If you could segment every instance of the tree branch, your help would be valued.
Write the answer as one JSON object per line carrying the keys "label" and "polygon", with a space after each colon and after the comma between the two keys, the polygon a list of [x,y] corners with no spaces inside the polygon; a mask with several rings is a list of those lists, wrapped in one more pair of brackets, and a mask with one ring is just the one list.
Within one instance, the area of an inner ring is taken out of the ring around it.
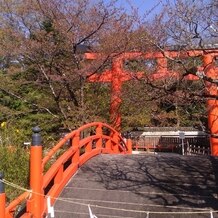
{"label": "tree branch", "polygon": [[25,103],[29,104],[39,109],[45,110],[46,111],[50,114],[55,117],[59,117],[58,116],[52,113],[48,108],[39,106],[38,104],[32,103],[25,99],[20,96],[19,96],[16,94],[12,92],[2,88],[0,88],[0,92],[1,91],[7,94],[8,95],[9,95],[17,99],[21,100]]}

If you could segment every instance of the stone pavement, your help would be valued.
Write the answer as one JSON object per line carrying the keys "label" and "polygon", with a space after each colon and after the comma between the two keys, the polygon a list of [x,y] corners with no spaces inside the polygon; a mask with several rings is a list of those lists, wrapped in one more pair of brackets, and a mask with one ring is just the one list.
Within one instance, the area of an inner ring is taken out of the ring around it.
{"label": "stone pavement", "polygon": [[137,218],[203,218],[218,217],[218,213],[210,214],[210,210],[218,210],[218,158],[206,156],[183,156],[171,153],[161,153],[157,154],[118,155],[99,155],[90,160],[83,166],[79,169],[77,174],[71,179],[61,194],[55,205],[55,218],[90,218],[88,206],[89,204],[93,214],[99,218],[119,218],[123,217],[128,218],[132,217]]}

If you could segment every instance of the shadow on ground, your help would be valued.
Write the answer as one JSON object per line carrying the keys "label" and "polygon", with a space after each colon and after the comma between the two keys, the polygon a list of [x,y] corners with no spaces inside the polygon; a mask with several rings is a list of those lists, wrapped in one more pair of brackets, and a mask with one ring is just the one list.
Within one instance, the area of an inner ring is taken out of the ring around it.
{"label": "shadow on ground", "polygon": [[[218,192],[218,159],[214,157],[196,156],[185,156],[163,153],[165,154],[139,155],[101,155],[90,160],[81,168],[76,176],[71,181],[63,192],[61,196],[70,198],[76,202],[92,205],[92,210],[98,218],[104,217],[147,217],[151,218],[158,217],[165,217],[169,218],[178,217],[211,217],[210,210],[214,211],[218,210],[218,200],[217,196]],[[82,205],[71,205],[71,211],[78,214],[74,216],[64,216],[67,217],[89,217],[87,213],[82,215],[85,209]],[[218,213],[213,213],[213,218],[218,217]]]}

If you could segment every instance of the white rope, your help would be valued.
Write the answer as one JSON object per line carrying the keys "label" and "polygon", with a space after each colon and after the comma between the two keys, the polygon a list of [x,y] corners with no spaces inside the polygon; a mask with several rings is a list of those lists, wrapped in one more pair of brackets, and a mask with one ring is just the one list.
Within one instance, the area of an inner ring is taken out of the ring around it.
{"label": "white rope", "polygon": [[[173,196],[189,197],[195,196],[193,197],[209,198],[214,198],[208,195],[196,195],[192,194],[194,195],[188,194],[175,194],[160,192],[148,192],[144,191],[142,192],[138,192],[136,193],[151,195],[158,195]],[[77,190],[79,189],[84,190],[102,191],[106,191],[108,192],[109,190],[94,188],[90,189],[88,188],[76,187]],[[131,191],[120,190],[118,191],[123,193],[127,192],[125,193],[130,193]],[[75,187],[64,187],[67,189],[74,189]],[[115,191],[113,192],[117,192],[117,190],[110,190],[110,192]],[[89,181],[88,179],[87,181]]]}
{"label": "white rope", "polygon": [[[110,204],[108,203],[114,204],[118,204],[123,205],[121,204],[128,205],[144,206],[151,207],[161,207],[175,209],[180,209],[193,210],[193,208],[190,207],[171,206],[167,205],[150,204],[134,203],[129,202],[113,201],[108,201],[107,199],[107,201],[100,199],[102,200],[89,199],[81,198],[83,199],[79,198],[64,198],[67,200],[80,201],[97,202],[105,203]],[[212,209],[210,208],[194,208],[195,210],[204,211],[209,211]]]}
{"label": "white rope", "polygon": [[210,211],[210,218],[213,218],[213,211]]}
{"label": "white rope", "polygon": [[[182,211],[178,212],[178,211],[171,212],[161,211],[163,212],[151,211],[147,211],[137,210],[118,208],[108,207],[104,206],[87,204],[73,201],[71,201],[65,198],[55,198],[53,197],[54,200],[58,200],[63,202],[72,203],[70,204],[75,204],[88,207],[88,205],[92,206],[93,207],[105,209],[120,211],[132,212],[137,213],[154,214],[208,214],[208,212],[211,216],[213,218],[213,213],[217,213],[218,211],[207,210],[203,211]],[[27,192],[32,193],[43,196],[47,198],[48,196],[39,193],[35,193],[30,190],[24,188],[10,182],[4,179],[2,181],[0,178],[0,181],[8,185],[17,189],[19,189]]]}
{"label": "white rope", "polygon": [[0,179],[0,182],[2,182],[7,185],[8,185],[16,189],[17,189],[27,192],[32,193],[32,191],[28,189],[24,188],[20,186],[10,182],[4,179]]}
{"label": "white rope", "polygon": [[91,210],[90,205],[88,205],[89,212],[90,218],[96,218],[98,217],[94,215]]}
{"label": "white rope", "polygon": [[[79,215],[87,215],[87,216],[90,214],[83,212],[78,212],[63,210],[55,210],[56,213],[61,213],[74,215],[72,214],[76,215],[74,214]],[[110,215],[110,218],[123,218],[123,216]],[[100,217],[108,217],[108,214],[99,214]],[[124,217],[127,218],[135,218],[131,216],[132,217],[126,216]]]}

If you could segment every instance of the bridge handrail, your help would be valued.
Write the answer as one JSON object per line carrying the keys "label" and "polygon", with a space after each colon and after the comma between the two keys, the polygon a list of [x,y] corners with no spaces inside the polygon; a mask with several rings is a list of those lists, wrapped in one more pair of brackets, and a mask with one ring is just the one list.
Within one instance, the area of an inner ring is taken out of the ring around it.
{"label": "bridge handrail", "polygon": [[21,204],[23,202],[29,197],[30,193],[29,192],[25,192],[23,193],[10,203],[6,209],[5,213],[6,215],[6,217],[8,217],[12,218],[14,213],[16,210],[17,206]]}
{"label": "bridge handrail", "polygon": [[[57,145],[50,149],[50,150],[43,159],[42,164],[44,168],[45,165],[52,157],[67,141],[72,138],[77,134],[75,133],[81,132],[86,129],[88,128],[97,126],[102,125],[102,127],[106,127],[111,130],[115,133],[117,132],[116,130],[105,123],[93,122],[94,123],[89,123],[84,125],[76,130],[73,131],[64,136],[64,138],[59,141]],[[119,140],[124,144],[126,144],[125,143],[122,137],[118,133]]]}
{"label": "bridge handrail", "polygon": [[[43,177],[42,181],[43,199],[41,202],[43,210],[41,214],[46,214],[47,212],[46,196],[50,196],[52,205],[53,204],[63,188],[72,176],[78,169],[79,167],[92,157],[101,153],[131,153],[131,142],[127,140],[126,142],[117,131],[108,125],[104,123],[97,122],[93,122],[85,125],[76,130],[69,133],[65,136],[52,148],[48,152],[45,156],[40,162]],[[35,190],[30,190],[33,192],[26,192],[21,195],[13,201],[8,205],[5,211],[5,217],[10,218],[14,217],[15,212],[21,203],[26,203],[23,213],[26,217],[31,215],[31,205],[34,200],[32,196]],[[47,163],[52,160],[52,159],[57,152],[67,144],[68,143],[67,147],[64,152],[60,155],[45,173],[43,172]],[[86,135],[84,131],[90,130],[89,128],[92,128],[92,135],[90,135],[90,131]],[[106,134],[103,130],[110,130]],[[30,174],[35,173],[30,170]]]}
{"label": "bridge handrail", "polygon": [[58,144],[57,144],[52,148],[50,150],[43,159],[42,162],[42,168],[43,166],[43,169],[46,164],[53,156],[66,142],[76,134],[76,131],[72,131],[74,132],[71,132],[71,134],[66,135],[63,139],[58,142]]}

